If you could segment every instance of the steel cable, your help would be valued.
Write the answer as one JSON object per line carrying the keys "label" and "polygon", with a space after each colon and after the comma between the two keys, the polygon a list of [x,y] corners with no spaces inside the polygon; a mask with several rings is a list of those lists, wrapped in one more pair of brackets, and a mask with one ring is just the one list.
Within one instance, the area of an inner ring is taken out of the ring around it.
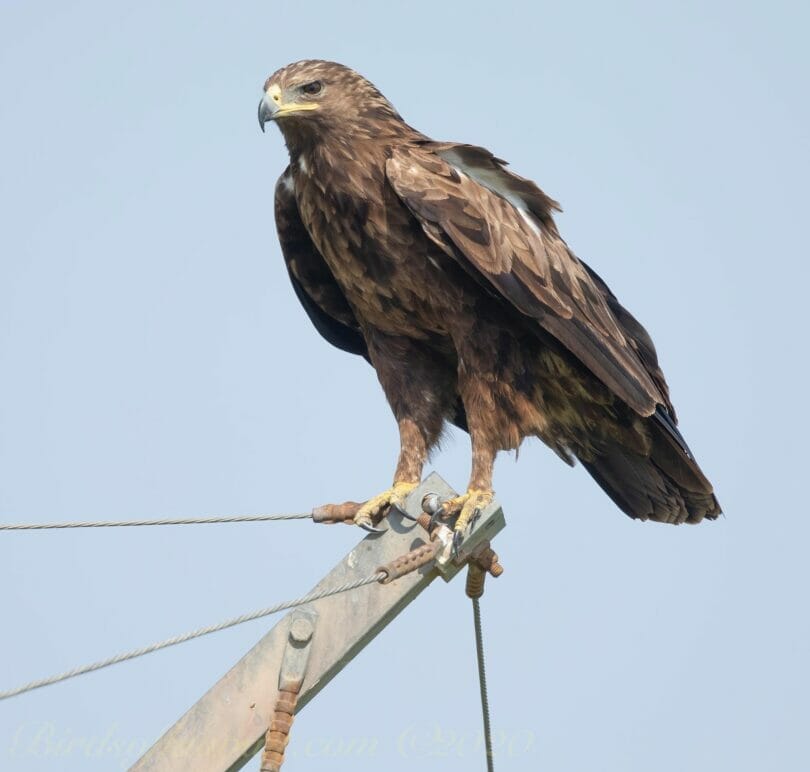
{"label": "steel cable", "polygon": [[106,659],[72,669],[56,675],[33,681],[18,687],[0,692],[0,701],[46,686],[132,659],[218,631],[267,616],[277,612],[299,606],[330,596],[356,589],[380,581],[388,575],[385,571],[379,571],[374,574],[336,587],[312,592],[295,600],[282,602],[266,608],[229,619],[223,622],[205,627],[170,638],[160,642],[122,653]]}
{"label": "steel cable", "polygon": [[494,764],[492,740],[487,686],[485,666],[482,628],[479,598],[472,598],[478,671],[482,710],[486,759],[488,772],[494,772]]}
{"label": "steel cable", "polygon": [[125,521],[81,521],[58,523],[20,524],[6,524],[0,523],[0,531],[44,530],[59,529],[90,528],[123,527],[199,524],[234,523],[280,521],[306,519],[312,519],[312,513],[294,513],[290,514],[258,515],[215,516],[211,517],[149,519]]}

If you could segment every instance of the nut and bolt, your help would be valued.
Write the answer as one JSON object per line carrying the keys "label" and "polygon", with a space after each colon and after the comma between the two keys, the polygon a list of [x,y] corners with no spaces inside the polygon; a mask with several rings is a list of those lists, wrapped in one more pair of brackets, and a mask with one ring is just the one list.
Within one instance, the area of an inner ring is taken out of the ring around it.
{"label": "nut and bolt", "polygon": [[290,638],[297,643],[305,643],[309,641],[313,634],[313,627],[311,622],[307,619],[300,617],[293,621],[289,631]]}

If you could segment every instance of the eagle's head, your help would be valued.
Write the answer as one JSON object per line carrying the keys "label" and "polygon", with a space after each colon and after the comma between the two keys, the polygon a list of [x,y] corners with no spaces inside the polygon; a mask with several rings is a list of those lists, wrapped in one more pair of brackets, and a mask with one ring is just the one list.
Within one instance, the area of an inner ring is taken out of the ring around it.
{"label": "eagle's head", "polygon": [[286,139],[302,135],[320,135],[337,132],[344,136],[359,134],[373,134],[378,127],[394,120],[400,124],[401,118],[394,108],[375,86],[352,69],[337,63],[318,60],[302,60],[280,69],[268,78],[264,85],[264,95],[259,103],[258,114],[259,123],[263,132],[267,121],[276,121]]}

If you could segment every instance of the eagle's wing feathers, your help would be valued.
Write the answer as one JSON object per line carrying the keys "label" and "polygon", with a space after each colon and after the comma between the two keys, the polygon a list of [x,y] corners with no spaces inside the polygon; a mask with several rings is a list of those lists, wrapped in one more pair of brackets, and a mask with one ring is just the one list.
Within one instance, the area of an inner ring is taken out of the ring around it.
{"label": "eagle's wing feathers", "polygon": [[570,250],[558,234],[550,213],[557,205],[530,182],[506,171],[502,163],[480,147],[427,144],[421,147],[408,146],[394,150],[385,168],[393,189],[420,222],[427,235],[468,268],[482,275],[513,306],[538,322],[542,328],[557,339],[619,397],[641,415],[652,415],[659,405],[669,406],[667,395],[645,365],[633,335],[622,326],[603,291],[602,284]]}
{"label": "eagle's wing feathers", "polygon": [[291,173],[288,167],[278,180],[275,192],[275,212],[276,224],[283,255],[296,295],[319,333],[331,344],[345,351],[368,358],[367,346],[355,316],[335,278],[312,241],[301,219],[293,190]]}

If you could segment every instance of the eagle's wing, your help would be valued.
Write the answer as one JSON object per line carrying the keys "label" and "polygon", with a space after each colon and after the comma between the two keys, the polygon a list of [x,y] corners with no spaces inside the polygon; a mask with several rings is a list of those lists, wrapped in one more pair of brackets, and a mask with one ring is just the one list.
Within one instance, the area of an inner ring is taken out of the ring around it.
{"label": "eagle's wing", "polygon": [[368,359],[367,346],[353,312],[329,268],[312,241],[301,219],[294,193],[292,175],[288,167],[278,180],[275,192],[275,219],[281,248],[295,293],[319,333],[331,344],[345,351],[363,356]]}
{"label": "eagle's wing", "polygon": [[[301,219],[295,198],[291,173],[288,167],[278,180],[275,193],[275,215],[278,234],[290,278],[296,295],[319,333],[331,344],[347,352],[360,355],[370,362],[367,345],[353,311],[328,266],[312,241]],[[452,422],[464,431],[469,431],[462,401],[457,397]]]}
{"label": "eagle's wing", "polygon": [[387,177],[398,195],[415,216],[428,236],[467,269],[485,278],[502,297],[557,339],[622,400],[643,416],[653,415],[660,406],[671,409],[664,381],[649,336],[628,312],[624,311],[601,280],[571,252],[556,230],[551,213],[558,205],[531,182],[505,170],[504,163],[485,150],[470,145],[425,143],[421,146],[406,146],[395,150],[386,165]]}

